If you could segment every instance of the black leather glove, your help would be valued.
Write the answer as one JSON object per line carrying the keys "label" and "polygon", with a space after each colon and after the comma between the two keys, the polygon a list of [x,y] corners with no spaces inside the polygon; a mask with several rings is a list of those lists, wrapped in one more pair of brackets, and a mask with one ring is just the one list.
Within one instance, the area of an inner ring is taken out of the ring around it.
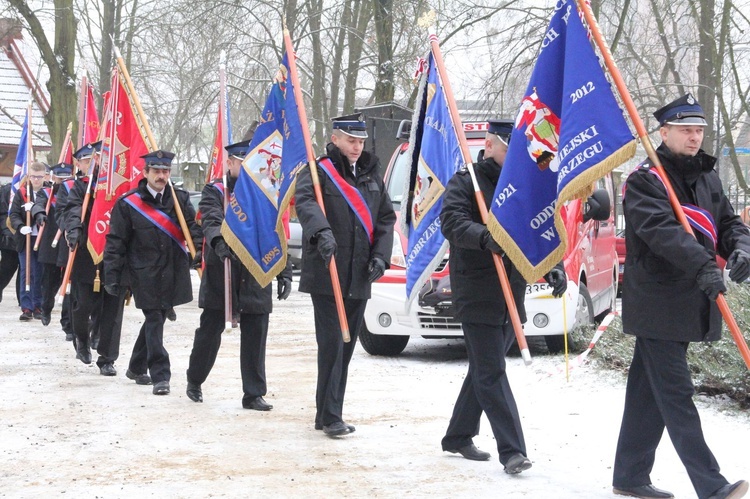
{"label": "black leather glove", "polygon": [[564,295],[564,294],[567,289],[567,277],[564,271],[556,267],[548,272],[544,277],[546,281],[552,288],[552,293],[553,297],[558,298]]}
{"label": "black leather glove", "polygon": [[370,260],[368,267],[368,282],[372,283],[379,279],[379,278],[383,276],[386,268],[386,263],[381,258],[375,257]]}
{"label": "black leather glove", "polygon": [[75,249],[80,239],[81,233],[81,228],[73,228],[66,231],[66,240],[68,245],[71,250]]}
{"label": "black leather glove", "polygon": [[480,243],[482,249],[489,250],[497,254],[503,255],[504,253],[502,249],[492,236],[489,230],[485,229],[482,235],[482,239]]}
{"label": "black leather glove", "polygon": [[731,254],[727,260],[726,268],[730,269],[729,276],[732,281],[740,283],[746,281],[750,275],[750,254],[742,249],[736,249]]}
{"label": "black leather glove", "polygon": [[202,260],[203,256],[202,254],[202,250],[197,250],[195,255],[191,263],[191,268],[194,269],[200,269],[202,265]]}
{"label": "black leather glove", "polygon": [[35,215],[34,220],[37,225],[41,227],[45,224],[47,217],[45,213],[44,212],[40,212]]}
{"label": "black leather glove", "polygon": [[213,244],[213,248],[216,255],[223,261],[228,258],[234,261],[237,258],[228,246],[223,238],[220,237],[215,239],[215,243]]}
{"label": "black leather glove", "polygon": [[317,248],[319,253],[325,262],[327,268],[337,249],[337,244],[332,232],[331,229],[323,229],[315,235]]}
{"label": "black leather glove", "polygon": [[286,300],[289,296],[291,292],[292,288],[292,280],[288,278],[282,277],[277,277],[277,296],[278,300]]}
{"label": "black leather glove", "polygon": [[722,274],[714,262],[709,262],[698,272],[697,281],[700,288],[712,301],[717,299],[720,293],[726,292],[726,287],[723,280]]}
{"label": "black leather glove", "polygon": [[116,296],[118,296],[120,291],[119,284],[115,283],[111,283],[113,284],[106,284],[104,287],[106,292],[111,295]]}

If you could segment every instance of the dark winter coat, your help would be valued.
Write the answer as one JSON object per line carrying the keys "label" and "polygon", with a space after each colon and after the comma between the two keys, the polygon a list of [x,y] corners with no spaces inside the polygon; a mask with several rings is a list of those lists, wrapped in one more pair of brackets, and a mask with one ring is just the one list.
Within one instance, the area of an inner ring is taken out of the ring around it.
{"label": "dark winter coat", "polygon": [[0,187],[0,249],[17,251],[17,246],[14,235],[8,224],[9,220],[10,196],[11,188],[11,184],[9,183]]}
{"label": "dark winter coat", "polygon": [[382,259],[388,268],[392,251],[395,216],[391,201],[385,189],[377,158],[364,151],[357,162],[356,179],[348,165],[348,161],[333,144],[328,144],[327,153],[341,176],[350,184],[356,187],[363,196],[371,213],[374,227],[374,243],[370,245],[367,233],[339,190],[328,178],[321,168],[317,168],[326,214],[322,212],[316,200],[309,166],[305,168],[297,176],[295,207],[303,232],[303,247],[302,268],[299,290],[303,292],[333,295],[330,273],[317,249],[315,235],[324,228],[331,228],[337,244],[335,259],[343,298],[369,299],[371,286],[368,280],[368,262],[375,257]]}
{"label": "dark winter coat", "polygon": [[[93,285],[98,269],[101,286],[106,285],[101,264],[95,265],[87,245],[88,241],[88,229],[94,198],[89,198],[86,214],[82,221],[82,208],[89,180],[87,176],[83,178],[75,180],[68,193],[62,217],[65,230],[69,231],[76,228],[81,228],[81,234],[79,239],[70,280]],[[62,235],[58,245],[68,244]]]}
{"label": "dark winter coat", "polygon": [[[203,258],[205,263],[199,296],[199,307],[220,310],[224,309],[224,263],[214,252],[213,246],[221,236],[221,226],[224,220],[224,194],[221,188],[223,182],[219,180],[206,185],[203,190],[199,208],[201,215],[201,226],[204,236]],[[272,303],[273,285],[268,285],[263,289],[242,263],[238,260],[232,262],[231,268],[232,278],[232,300],[233,310],[239,313],[266,314],[272,312]],[[291,264],[288,260],[287,268],[279,274],[291,281],[292,277]],[[232,193],[236,179],[228,180],[230,193]]]}
{"label": "dark winter coat", "polygon": [[[449,261],[451,285],[456,318],[464,322],[491,324],[504,324],[510,320],[491,251],[482,248],[482,239],[485,229],[475,198],[474,190],[468,169],[463,168],[449,181],[445,192],[440,216],[442,233],[450,243],[450,252]],[[501,169],[493,159],[485,159],[474,165],[477,180],[489,210]],[[525,303],[526,281],[507,257],[503,257],[505,267],[521,321],[526,322]]]}
{"label": "dark winter coat", "polygon": [[37,193],[34,208],[35,212],[40,212],[45,211],[49,197],[47,191],[54,196],[47,217],[42,235],[38,247],[38,259],[40,263],[62,266],[59,262],[62,260],[67,262],[68,250],[63,236],[61,236],[57,247],[53,248],[52,243],[56,234],[58,229],[57,217],[57,195],[61,189],[62,184],[54,184],[50,187],[42,189]]}
{"label": "dark winter coat", "polygon": [[[19,252],[25,252],[26,244],[27,237],[20,233],[20,228],[27,225],[27,220],[26,211],[23,206],[29,198],[25,184],[14,197],[9,210],[9,220],[10,226],[15,232],[15,241],[16,247]],[[34,219],[39,210],[35,210],[35,206],[32,206],[31,213],[31,227],[35,225]],[[31,191],[31,202],[33,203],[37,197],[37,193]],[[32,238],[32,246],[35,242],[36,234]]]}
{"label": "dark winter coat", "polygon": [[[120,197],[113,208],[104,256],[105,279],[107,283],[122,283],[122,273],[128,272],[136,307],[140,309],[167,309],[192,301],[192,286],[190,274],[191,257],[172,238],[124,200],[138,193],[146,204],[156,207],[156,201],[146,187],[148,181],[144,179],[139,182],[138,187]],[[195,210],[190,202],[188,191],[174,188],[196,249],[202,245],[202,236],[200,228],[195,221]],[[171,189],[166,187],[160,210],[165,213],[178,225]]]}
{"label": "dark winter coat", "polygon": [[699,271],[704,265],[715,260],[716,252],[725,259],[737,248],[750,252],[750,232],[735,213],[723,191],[718,174],[713,169],[716,159],[701,151],[694,157],[677,157],[663,144],[656,150],[680,202],[694,204],[710,212],[717,226],[718,238],[716,251],[709,239],[696,231],[697,238],[687,233],[678,222],[669,202],[664,185],[655,175],[649,172],[652,163],[646,162],[633,172],[627,180],[623,203],[626,226],[626,256],[623,289],[623,328],[625,333],[655,339],[678,341],[716,341],[721,335],[721,315],[717,307],[698,286],[696,278]]}

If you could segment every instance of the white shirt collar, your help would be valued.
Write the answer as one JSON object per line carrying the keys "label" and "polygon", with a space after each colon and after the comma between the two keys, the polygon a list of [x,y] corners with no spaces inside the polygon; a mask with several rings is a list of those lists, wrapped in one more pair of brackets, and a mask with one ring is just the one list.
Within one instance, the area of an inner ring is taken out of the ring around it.
{"label": "white shirt collar", "polygon": [[160,193],[162,194],[162,198],[163,196],[164,190],[160,191],[157,191],[153,189],[147,184],[146,186],[148,191],[149,191],[154,199],[156,199],[156,195]]}

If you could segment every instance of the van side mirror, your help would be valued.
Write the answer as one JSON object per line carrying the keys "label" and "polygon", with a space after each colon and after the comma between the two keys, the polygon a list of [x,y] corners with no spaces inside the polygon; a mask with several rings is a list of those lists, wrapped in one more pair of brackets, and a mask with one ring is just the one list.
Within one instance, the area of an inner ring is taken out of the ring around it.
{"label": "van side mirror", "polygon": [[583,220],[586,221],[592,220],[603,221],[608,219],[610,215],[610,210],[611,204],[608,192],[604,189],[597,189],[587,200],[584,205]]}
{"label": "van side mirror", "polygon": [[396,137],[398,139],[409,140],[411,131],[412,121],[410,120],[402,120],[399,125]]}

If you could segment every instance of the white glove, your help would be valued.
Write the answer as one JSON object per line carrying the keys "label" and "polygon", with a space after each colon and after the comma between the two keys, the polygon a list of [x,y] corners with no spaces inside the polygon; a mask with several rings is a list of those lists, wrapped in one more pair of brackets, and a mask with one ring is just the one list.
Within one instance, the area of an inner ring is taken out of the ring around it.
{"label": "white glove", "polygon": [[24,207],[25,211],[31,211],[31,210],[34,205],[34,203],[32,202],[28,202],[24,204],[23,205],[23,209]]}
{"label": "white glove", "polygon": [[20,233],[23,235],[27,235],[31,233],[32,232],[32,228],[29,226],[25,226],[25,225],[20,228]]}

